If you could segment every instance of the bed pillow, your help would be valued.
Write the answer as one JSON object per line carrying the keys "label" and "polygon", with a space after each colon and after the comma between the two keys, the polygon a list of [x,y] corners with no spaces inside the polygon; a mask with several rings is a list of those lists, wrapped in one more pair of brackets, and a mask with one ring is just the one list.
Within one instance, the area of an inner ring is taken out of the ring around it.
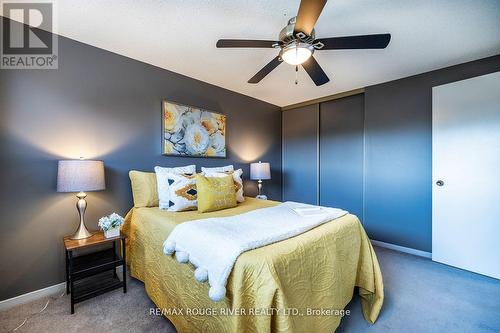
{"label": "bed pillow", "polygon": [[144,172],[133,170],[129,171],[129,177],[131,181],[131,185],[133,197],[134,207],[140,208],[141,207],[155,207],[159,205],[159,200],[158,196],[156,174],[152,172]]}
{"label": "bed pillow", "polygon": [[207,177],[197,173],[196,178],[196,186],[198,194],[198,211],[202,213],[220,210],[237,206],[234,182],[232,175],[226,175],[223,177]]}
{"label": "bed pillow", "polygon": [[216,167],[201,167],[202,174],[209,173],[221,172],[234,171],[234,166],[232,165],[226,165],[228,166]]}
{"label": "bed pillow", "polygon": [[240,203],[245,201],[243,189],[243,183],[242,176],[243,172],[242,169],[238,169],[234,171],[219,172],[213,173],[206,173],[205,176],[212,177],[223,177],[229,175],[231,175],[233,178],[235,188],[236,200]]}
{"label": "bed pillow", "polygon": [[197,210],[197,197],[196,174],[183,174],[169,173],[167,177],[169,185],[169,201],[167,210],[176,212],[180,211]]}
{"label": "bed pillow", "polygon": [[173,173],[178,174],[186,173],[187,174],[194,174],[196,171],[196,165],[189,165],[189,166],[169,168],[165,167],[156,166],[154,169],[156,174],[157,182],[157,189],[160,209],[168,209],[170,200],[169,196],[169,192],[168,175]]}

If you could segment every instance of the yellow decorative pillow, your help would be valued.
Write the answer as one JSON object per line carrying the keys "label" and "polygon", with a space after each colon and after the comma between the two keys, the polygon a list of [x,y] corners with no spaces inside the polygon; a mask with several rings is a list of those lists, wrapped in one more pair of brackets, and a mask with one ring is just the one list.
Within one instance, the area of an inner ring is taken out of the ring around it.
{"label": "yellow decorative pillow", "polygon": [[196,178],[196,182],[198,201],[198,211],[202,213],[220,210],[227,208],[235,207],[237,205],[234,181],[232,175],[221,177],[206,177],[197,173]]}
{"label": "yellow decorative pillow", "polygon": [[131,181],[132,193],[133,195],[134,207],[153,207],[158,206],[159,202],[158,196],[156,174],[153,172],[142,172],[133,170],[129,172],[129,177]]}

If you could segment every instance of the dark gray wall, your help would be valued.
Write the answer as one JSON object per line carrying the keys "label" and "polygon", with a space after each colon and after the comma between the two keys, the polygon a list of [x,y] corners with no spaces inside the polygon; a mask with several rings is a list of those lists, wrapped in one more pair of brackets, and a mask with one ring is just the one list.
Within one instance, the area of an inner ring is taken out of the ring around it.
{"label": "dark gray wall", "polygon": [[[231,164],[244,169],[244,175],[248,178],[250,162],[259,160],[271,162],[273,180],[265,182],[265,191],[271,199],[281,200],[281,110],[273,105],[65,38],[59,38],[59,70],[0,70],[0,214],[1,222],[0,245],[0,300],[65,281],[62,236],[74,232],[77,225],[76,197],[71,193],[56,193],[57,160],[82,156],[105,160],[107,191],[88,193],[87,225],[96,230],[96,221],[101,216],[115,211],[124,215],[132,205],[128,174],[131,169],[152,170],[155,165],[177,166],[195,163],[198,167]],[[227,115],[228,159],[186,158],[161,156],[161,102],[163,98],[220,112]],[[247,194],[254,195],[256,190],[255,182],[246,182]]]}
{"label": "dark gray wall", "polygon": [[[432,209],[431,185],[432,149],[432,87],[477,76],[500,71],[500,55],[483,59],[365,88],[364,99],[364,161],[359,159],[360,127],[359,104],[349,101],[350,97],[331,102],[322,103],[319,107],[321,123],[320,128],[320,200],[322,204],[347,207],[354,212],[359,210],[359,173],[364,164],[364,215],[360,215],[370,238],[424,251],[431,251]],[[287,151],[294,151],[296,142],[300,143],[300,151],[310,151],[315,149],[315,142],[309,132],[305,137],[306,141],[302,141],[298,133],[291,142],[285,135],[283,144]],[[308,159],[300,164],[285,166],[283,193],[287,193],[287,174],[301,174],[315,168],[313,159]],[[302,186],[304,198],[313,195],[316,186]],[[301,125],[291,121],[284,123],[283,133],[289,131],[288,127]],[[294,114],[296,120],[307,119],[307,115]],[[300,110],[284,111],[284,118],[291,112],[300,112]],[[340,161],[347,155],[351,161]],[[337,112],[327,112],[335,109],[339,106]],[[309,146],[303,146],[304,142],[310,142]],[[353,169],[349,175],[349,165]],[[319,105],[308,107],[314,109]]]}
{"label": "dark gray wall", "polygon": [[317,164],[318,158],[318,115],[319,109],[318,105],[312,105],[283,112],[283,196],[284,200],[303,202],[313,204],[318,204],[318,168]]}
{"label": "dark gray wall", "polygon": [[370,238],[425,251],[431,251],[432,209],[431,185],[432,153],[432,87],[498,71],[500,70],[500,56],[495,56],[365,88],[365,213],[364,224]]}
{"label": "dark gray wall", "polygon": [[363,150],[364,94],[360,94],[319,104],[320,106],[320,204],[324,206],[341,207],[356,215],[363,221]]}

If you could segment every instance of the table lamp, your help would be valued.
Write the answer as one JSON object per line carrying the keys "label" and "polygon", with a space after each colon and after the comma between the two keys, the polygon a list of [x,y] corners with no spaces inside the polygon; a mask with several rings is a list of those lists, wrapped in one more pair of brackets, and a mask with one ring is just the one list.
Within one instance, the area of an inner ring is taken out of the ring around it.
{"label": "table lamp", "polygon": [[85,239],[93,235],[87,229],[84,222],[84,216],[87,205],[87,203],[85,199],[87,195],[84,191],[99,191],[105,189],[104,166],[103,161],[86,160],[80,159],[82,160],[62,160],[58,162],[57,188],[57,192],[76,192],[78,200],[76,205],[80,218],[80,223],[76,233],[70,238],[75,239]]}
{"label": "table lamp", "polygon": [[270,164],[266,162],[264,163],[263,164],[260,160],[258,163],[251,163],[250,166],[250,178],[253,180],[258,180],[258,195],[255,197],[259,199],[267,200],[267,196],[262,194],[262,180],[267,180],[271,179]]}

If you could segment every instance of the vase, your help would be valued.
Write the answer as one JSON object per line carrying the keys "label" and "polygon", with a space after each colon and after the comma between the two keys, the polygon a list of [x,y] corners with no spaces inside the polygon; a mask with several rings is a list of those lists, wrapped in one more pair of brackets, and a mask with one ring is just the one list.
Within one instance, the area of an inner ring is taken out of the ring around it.
{"label": "vase", "polygon": [[112,228],[105,231],[104,230],[104,234],[106,238],[110,238],[119,237],[120,235],[120,227],[115,227],[117,228]]}

